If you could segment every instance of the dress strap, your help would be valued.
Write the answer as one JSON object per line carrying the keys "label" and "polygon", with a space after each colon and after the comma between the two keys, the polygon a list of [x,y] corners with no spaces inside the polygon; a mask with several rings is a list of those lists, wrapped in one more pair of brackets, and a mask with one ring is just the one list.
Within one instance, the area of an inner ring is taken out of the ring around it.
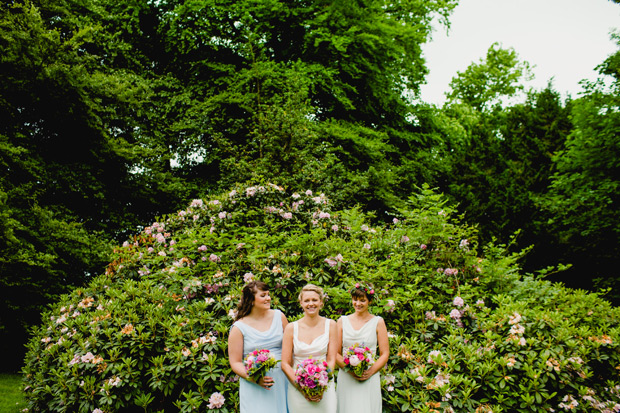
{"label": "dress strap", "polygon": [[275,325],[280,331],[281,329],[282,324],[281,321],[281,313],[279,310],[275,309],[274,312],[274,319],[272,320],[272,324],[271,328],[273,328]]}
{"label": "dress strap", "polygon": [[324,334],[327,334],[329,337],[329,321],[331,320],[326,317],[325,320],[325,329]]}
{"label": "dress strap", "polygon": [[298,324],[296,320],[295,322],[291,323],[293,324],[294,334],[294,340],[298,340]]}

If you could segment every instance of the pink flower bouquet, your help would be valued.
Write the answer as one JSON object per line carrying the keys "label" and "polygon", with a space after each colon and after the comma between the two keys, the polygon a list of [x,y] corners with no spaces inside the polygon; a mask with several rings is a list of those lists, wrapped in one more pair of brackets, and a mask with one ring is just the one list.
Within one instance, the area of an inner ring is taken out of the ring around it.
{"label": "pink flower bouquet", "polygon": [[368,347],[363,347],[356,343],[352,346],[348,347],[343,353],[345,366],[345,370],[352,371],[355,375],[359,377],[375,363],[375,356]]}
{"label": "pink flower bouquet", "polygon": [[295,374],[296,378],[296,382],[303,393],[309,396],[322,396],[326,389],[333,375],[326,361],[322,361],[311,358],[309,358],[298,364]]}
{"label": "pink flower bouquet", "polygon": [[255,350],[249,353],[244,360],[244,364],[246,372],[254,382],[258,382],[260,378],[264,377],[269,370],[276,366],[278,361],[268,349],[261,349],[259,350]]}

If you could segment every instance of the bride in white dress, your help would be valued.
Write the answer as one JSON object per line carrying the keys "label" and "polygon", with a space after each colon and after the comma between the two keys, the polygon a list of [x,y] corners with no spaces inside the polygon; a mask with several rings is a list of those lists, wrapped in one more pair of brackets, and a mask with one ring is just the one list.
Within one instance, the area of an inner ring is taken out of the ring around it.
{"label": "bride in white dress", "polygon": [[295,379],[295,369],[299,363],[310,357],[320,360],[325,360],[332,372],[335,366],[337,347],[337,330],[335,322],[319,315],[320,310],[323,305],[324,292],[321,288],[312,284],[308,284],[302,290],[299,296],[299,301],[304,312],[303,317],[298,321],[288,324],[285,330],[282,345],[282,370],[290,381],[287,395],[289,413],[304,413],[309,412],[336,413],[337,405],[334,381],[330,381],[328,388],[322,396],[307,396],[298,389]]}
{"label": "bride in white dress", "polygon": [[[338,413],[382,413],[382,400],[380,378],[379,372],[387,362],[389,357],[389,342],[385,322],[381,317],[372,315],[368,309],[374,295],[372,287],[358,283],[351,291],[352,302],[354,313],[340,318],[337,322],[339,346],[337,357],[337,362],[340,368],[337,381]],[[377,346],[379,350],[375,363],[359,377],[352,372],[343,370],[344,362],[343,351],[355,344],[368,347],[373,354],[377,355]]]}

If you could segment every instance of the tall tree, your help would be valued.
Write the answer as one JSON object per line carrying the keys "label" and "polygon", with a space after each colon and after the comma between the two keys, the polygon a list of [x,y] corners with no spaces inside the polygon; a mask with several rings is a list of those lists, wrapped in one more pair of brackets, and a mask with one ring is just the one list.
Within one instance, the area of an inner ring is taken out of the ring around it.
{"label": "tall tree", "polygon": [[557,248],[553,254],[554,238],[547,230],[546,223],[548,216],[541,212],[536,200],[544,192],[550,181],[553,154],[561,148],[571,128],[568,105],[563,104],[550,83],[545,90],[528,92],[525,101],[516,104],[514,99],[528,77],[528,63],[519,61],[514,50],[500,50],[495,43],[489,50],[486,60],[473,64],[453,79],[449,99],[440,116],[432,117],[435,123],[442,119],[446,145],[440,156],[448,166],[439,185],[460,207],[469,222],[478,224],[481,228],[480,235],[484,240],[496,238],[504,242],[510,241],[514,233],[520,233],[515,241],[518,248],[535,246],[524,263],[529,271],[556,264],[560,256]]}
{"label": "tall tree", "polygon": [[497,106],[502,104],[502,100],[513,96],[524,89],[524,81],[530,80],[533,75],[529,63],[521,60],[515,50],[511,48],[505,49],[499,43],[495,43],[488,49],[485,59],[481,59],[480,62],[471,64],[464,72],[459,72],[450,82],[450,91],[447,95],[449,102],[458,102],[467,104],[479,111],[488,111]]}
{"label": "tall tree", "polygon": [[3,354],[9,354],[7,366],[14,367],[19,360],[14,354],[22,353],[27,327],[37,321],[41,308],[58,295],[83,282],[91,275],[102,271],[110,253],[110,241],[135,231],[138,225],[166,210],[182,196],[183,191],[172,192],[175,182],[156,173],[146,174],[141,167],[150,156],[152,164],[156,164],[152,149],[140,145],[141,130],[140,116],[150,89],[141,78],[127,71],[102,65],[90,46],[101,36],[100,24],[93,17],[97,5],[85,2],[79,10],[70,10],[78,5],[59,2],[46,2],[38,7],[27,1],[0,4],[0,207],[5,237],[0,245],[0,288],[1,300],[0,338]]}
{"label": "tall tree", "polygon": [[[573,131],[568,138],[564,149],[554,157],[555,173],[543,204],[553,215],[550,224],[571,256],[571,261],[575,263],[576,284],[589,287],[591,279],[597,279],[601,286],[610,285],[617,286],[620,282],[620,277],[614,269],[618,268],[620,251],[620,133],[620,50],[607,58],[599,68],[600,78],[593,82],[586,82],[583,96],[575,101],[572,110]],[[620,294],[614,293],[614,299],[620,303]],[[620,44],[620,35],[616,34],[612,37]]]}

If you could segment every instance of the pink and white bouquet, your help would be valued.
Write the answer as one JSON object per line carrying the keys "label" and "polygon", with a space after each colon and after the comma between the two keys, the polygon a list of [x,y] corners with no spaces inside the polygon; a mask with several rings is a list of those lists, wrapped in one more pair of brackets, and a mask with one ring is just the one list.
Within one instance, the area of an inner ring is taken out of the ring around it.
{"label": "pink and white bouquet", "polygon": [[255,350],[249,353],[244,360],[244,364],[246,372],[254,382],[258,382],[260,378],[264,377],[269,370],[276,366],[278,362],[270,351],[266,349],[261,349],[259,350]]}
{"label": "pink and white bouquet", "polygon": [[333,375],[326,361],[309,358],[298,364],[296,368],[295,377],[297,383],[303,393],[309,396],[322,396],[328,386],[330,380],[332,379]]}
{"label": "pink and white bouquet", "polygon": [[375,356],[368,347],[363,347],[356,343],[343,351],[343,355],[345,366],[345,370],[352,371],[355,375],[359,377],[375,363]]}

